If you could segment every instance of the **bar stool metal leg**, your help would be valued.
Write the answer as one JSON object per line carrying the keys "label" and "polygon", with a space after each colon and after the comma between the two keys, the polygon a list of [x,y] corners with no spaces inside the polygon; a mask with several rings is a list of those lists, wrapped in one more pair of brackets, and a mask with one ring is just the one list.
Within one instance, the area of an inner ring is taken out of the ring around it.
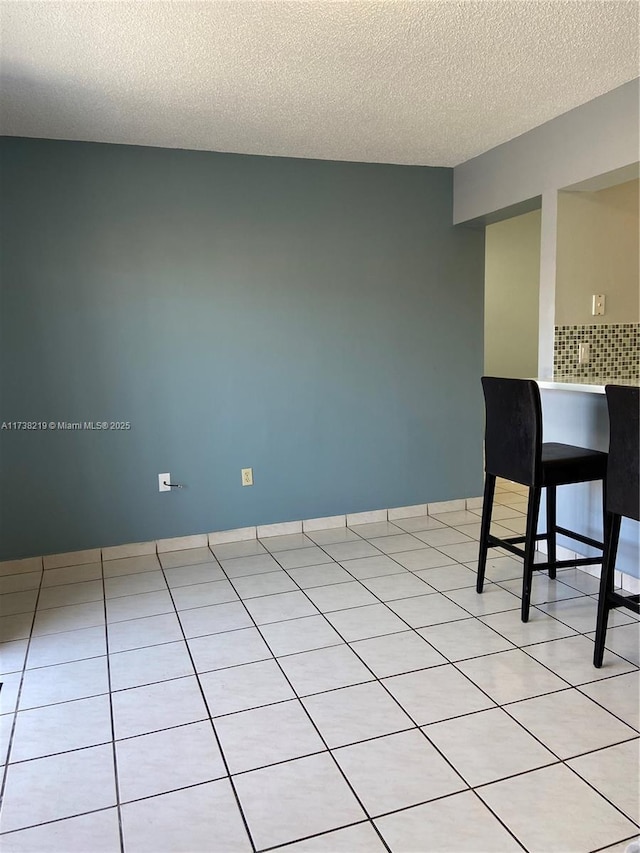
{"label": "bar stool metal leg", "polygon": [[523,622],[527,622],[529,617],[530,601],[532,584],[534,560],[536,548],[536,535],[541,495],[541,488],[533,485],[529,490],[525,544],[525,550],[523,576],[523,586],[521,606],[521,618]]}
{"label": "bar stool metal leg", "polygon": [[477,574],[477,581],[476,588],[478,593],[482,593],[485,574],[488,546],[488,540],[490,529],[496,480],[496,476],[486,473],[485,480],[480,538],[479,556]]}
{"label": "bar stool metal leg", "polygon": [[615,565],[622,517],[619,515],[608,513],[605,528],[605,550],[601,573],[594,655],[594,666],[598,668],[602,666],[604,653],[609,611],[610,611],[610,595],[614,590]]}
{"label": "bar stool metal leg", "polygon": [[548,558],[549,565],[548,574],[551,579],[556,579],[556,568],[555,564],[557,559],[556,552],[556,486],[548,486],[546,490],[546,514],[547,536]]}

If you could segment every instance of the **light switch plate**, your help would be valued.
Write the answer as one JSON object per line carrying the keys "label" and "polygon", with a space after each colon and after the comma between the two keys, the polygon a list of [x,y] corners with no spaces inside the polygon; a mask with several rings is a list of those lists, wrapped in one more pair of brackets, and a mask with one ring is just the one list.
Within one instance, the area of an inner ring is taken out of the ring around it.
{"label": "light switch plate", "polygon": [[605,315],[605,294],[594,294],[592,297],[592,316]]}

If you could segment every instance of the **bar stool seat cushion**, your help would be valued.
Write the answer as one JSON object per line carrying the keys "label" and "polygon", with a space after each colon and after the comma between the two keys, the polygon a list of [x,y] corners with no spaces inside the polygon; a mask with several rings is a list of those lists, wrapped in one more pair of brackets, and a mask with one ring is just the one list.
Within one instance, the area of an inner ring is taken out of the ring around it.
{"label": "bar stool seat cushion", "polygon": [[573,445],[549,442],[543,442],[542,447],[542,486],[561,485],[602,479],[606,476],[607,460],[607,453]]}

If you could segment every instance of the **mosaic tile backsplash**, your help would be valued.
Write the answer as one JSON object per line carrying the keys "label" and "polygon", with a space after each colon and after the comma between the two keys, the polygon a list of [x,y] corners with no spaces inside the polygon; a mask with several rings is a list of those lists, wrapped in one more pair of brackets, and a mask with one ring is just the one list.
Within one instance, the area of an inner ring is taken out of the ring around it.
{"label": "mosaic tile backsplash", "polygon": [[[640,324],[636,323],[620,324],[566,325],[555,327],[554,346],[554,378],[562,378],[640,380]],[[589,343],[589,364],[578,365],[578,349],[581,342]]]}

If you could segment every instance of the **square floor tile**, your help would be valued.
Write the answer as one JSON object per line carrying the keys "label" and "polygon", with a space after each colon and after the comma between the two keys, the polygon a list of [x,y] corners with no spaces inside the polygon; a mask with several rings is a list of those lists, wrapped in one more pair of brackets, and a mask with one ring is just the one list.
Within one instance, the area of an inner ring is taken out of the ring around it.
{"label": "square floor tile", "polygon": [[341,542],[358,541],[361,537],[345,526],[340,526],[333,528],[321,529],[306,532],[306,535],[318,545],[323,547],[327,544],[336,544]]}
{"label": "square floor tile", "polygon": [[146,555],[111,560],[103,562],[103,572],[105,578],[127,575],[139,572],[152,571],[157,570],[161,568],[158,557],[154,554]]}
{"label": "square floor tile", "polygon": [[599,669],[593,666],[593,655],[594,647],[593,642],[583,636],[574,636],[527,647],[527,653],[568,682],[574,685],[585,683],[632,671],[634,667],[626,661],[612,653],[608,655],[607,666]]}
{"label": "square floor tile", "polygon": [[459,531],[450,527],[445,527],[439,529],[421,532],[415,535],[422,541],[431,547],[437,547],[440,545],[447,545],[463,543],[470,541],[470,537]]}
{"label": "square floor tile", "polygon": [[295,695],[275,661],[267,660],[206,673],[200,676],[201,683],[212,717],[215,717],[295,698]]}
{"label": "square floor tile", "polygon": [[42,575],[42,571],[38,571],[4,576],[0,576],[0,595],[28,590],[36,589],[40,587]]}
{"label": "square floor tile", "polygon": [[100,657],[29,670],[25,672],[19,706],[21,710],[103,694],[109,691],[106,657]]}
{"label": "square floor tile", "polygon": [[116,745],[120,798],[122,802],[143,798],[214,780],[225,776],[226,772],[210,720],[202,721],[118,741]]}
{"label": "square floor tile", "polygon": [[273,572],[282,568],[270,554],[266,553],[261,554],[225,559],[221,559],[221,564],[227,576],[232,579],[267,572]]}
{"label": "square floor tile", "polygon": [[168,586],[172,589],[193,584],[205,583],[215,581],[225,580],[226,576],[222,569],[217,562],[212,562],[208,563],[198,564],[192,566],[178,567],[171,569],[166,569],[164,573]]}
{"label": "square floor tile", "polygon": [[384,684],[402,706],[412,717],[418,725],[422,725],[494,707],[494,703],[451,665],[445,665],[384,679]]}
{"label": "square floor tile", "polygon": [[75,604],[81,604],[94,601],[102,601],[104,597],[102,578],[99,579],[49,587],[41,590],[38,602],[38,610]]}
{"label": "square floor tile", "polygon": [[249,772],[235,778],[236,789],[256,847],[260,849],[292,841],[356,822],[365,817],[364,813],[332,759],[326,754],[320,754]]}
{"label": "square floor tile", "polygon": [[464,661],[457,664],[458,668],[485,692],[499,704],[516,701],[565,688],[567,683],[552,673],[519,649],[515,649]]}
{"label": "square floor tile", "polygon": [[416,633],[412,631],[376,637],[355,642],[351,646],[378,678],[382,678],[411,671],[439,665],[447,662],[445,658],[435,650]]}
{"label": "square floor tile", "polygon": [[417,571],[455,564],[455,560],[434,548],[426,547],[394,555],[394,559],[405,568],[411,571]]}
{"label": "square floor tile", "polygon": [[573,757],[592,750],[603,748],[633,737],[637,734],[628,726],[611,715],[577,690],[573,689],[539,697],[507,706],[505,710],[517,720],[546,746],[562,759]]}
{"label": "square floor tile", "polygon": [[496,708],[426,726],[423,731],[453,765],[470,786],[480,785],[557,762],[557,758],[537,741],[501,709]]}
{"label": "square floor tile", "polygon": [[25,662],[28,643],[28,640],[24,639],[11,642],[0,643],[0,674],[18,671],[22,670]]}
{"label": "square floor tile", "polygon": [[465,510],[461,510],[457,511],[454,511],[438,513],[434,513],[434,517],[438,520],[450,526],[454,526],[477,522],[477,516],[472,512]]}
{"label": "square floor tile", "polygon": [[[470,561],[478,558],[478,552],[479,546],[477,541],[471,541],[466,543],[439,546],[439,550],[456,561],[462,563]],[[496,556],[498,552],[493,548],[489,548],[489,557]]]}
{"label": "square floor tile", "polygon": [[[613,839],[626,837],[634,832],[634,826],[590,787],[563,765],[555,765],[477,789],[479,795],[531,853],[548,853],[552,851],[596,850]],[[568,820],[567,815],[580,818]]]}
{"label": "square floor tile", "polygon": [[391,601],[432,592],[433,590],[424,580],[408,572],[399,574],[362,580],[362,584],[376,596],[383,601]]}
{"label": "square floor tile", "polygon": [[470,618],[470,614],[440,593],[435,592],[428,594],[389,602],[388,606],[409,625],[415,628],[419,628],[435,624]]}
{"label": "square floor tile", "polygon": [[322,547],[333,559],[341,562],[360,558],[371,557],[380,555],[380,551],[366,541],[361,539],[356,541],[341,542],[334,544],[326,544]]}
{"label": "square floor tile", "polygon": [[[640,666],[640,622],[634,622],[616,627],[613,617],[620,611],[612,611],[609,615],[609,627],[607,631],[605,643],[605,652],[603,660],[603,670],[606,666],[613,673],[612,663],[614,662],[613,652],[636,666]],[[591,639],[595,638],[595,633],[587,634]]]}
{"label": "square floor tile", "polygon": [[261,626],[261,633],[265,639],[274,655],[279,656],[321,648],[342,643],[342,639],[323,615],[300,618]]}
{"label": "square floor tile", "polygon": [[[103,625],[105,621],[104,601],[97,601],[88,603],[65,606],[38,611],[36,615],[33,630],[33,637]],[[16,635],[15,639],[20,638]]]}
{"label": "square floor tile", "polygon": [[[584,593],[556,579],[550,579],[548,575],[538,572],[534,573],[531,597],[531,604],[537,605],[555,601],[582,597]],[[518,597],[521,597],[522,585],[522,579],[515,579],[500,582],[500,587]]]}
{"label": "square floor tile", "polygon": [[253,556],[267,553],[265,547],[256,539],[250,539],[246,540],[214,545],[211,549],[218,560],[225,560],[243,557]]}
{"label": "square floor tile", "polygon": [[461,621],[431,626],[419,629],[419,634],[423,637],[450,661],[457,661],[501,651],[512,649],[513,645],[509,642],[476,619],[469,619]]}
{"label": "square floor tile", "polygon": [[186,643],[179,641],[111,654],[109,660],[112,692],[194,674]]}
{"label": "square floor tile", "polygon": [[300,549],[313,546],[314,542],[307,536],[303,533],[278,535],[265,538],[259,541],[269,552],[274,553],[285,551]]}
{"label": "square floor tile", "polygon": [[349,529],[356,533],[361,537],[367,539],[386,536],[403,533],[402,529],[395,524],[387,521],[380,521],[361,524],[351,524]]}
{"label": "square floor tile", "polygon": [[0,595],[0,612],[5,616],[15,615],[23,613],[32,613],[35,608],[38,595],[38,588]]}
{"label": "square floor tile", "polygon": [[464,853],[474,851],[485,853],[522,853],[522,849],[502,825],[478,799],[473,792],[464,792],[429,803],[417,806],[377,819],[375,823],[391,850],[403,853],[423,853],[430,850],[439,853]]}
{"label": "square floor tile", "polygon": [[245,606],[257,624],[260,625],[314,615],[318,612],[316,608],[303,592],[297,591],[246,599]]}
{"label": "square floor tile", "polygon": [[579,569],[573,568],[557,570],[557,579],[566,585],[568,585],[585,594],[594,595],[598,595],[600,583],[600,579]]}
{"label": "square floor tile", "polygon": [[327,618],[335,628],[344,638],[348,642],[407,630],[407,624],[403,621],[384,604],[376,604],[329,613]]}
{"label": "square floor tile", "polygon": [[112,694],[112,701],[115,735],[117,739],[121,739],[203,720],[209,716],[195,677],[187,677],[121,691]]}
{"label": "square floor tile", "polygon": [[304,696],[372,680],[374,676],[346,644],[305,652],[280,658],[280,665],[299,696]]}
{"label": "square floor tile", "polygon": [[319,587],[307,590],[306,594],[320,611],[324,613],[378,603],[378,599],[358,581]]}
{"label": "square floor tile", "polygon": [[346,745],[370,738],[411,728],[413,724],[410,719],[380,684],[374,682],[340,689],[308,697],[302,701],[330,748]]}
{"label": "square floor tile", "polygon": [[241,598],[245,599],[286,592],[297,591],[298,587],[285,571],[279,570],[271,572],[255,575],[241,577],[233,579],[233,586]]}
{"label": "square floor tile", "polygon": [[234,774],[324,751],[326,748],[300,702],[295,699],[218,718],[215,724],[230,772]]}
{"label": "square floor tile", "polygon": [[102,578],[102,564],[98,562],[88,564],[47,570],[43,575],[42,580],[42,589],[57,585],[65,585],[71,583],[89,581]]}
{"label": "square floor tile", "polygon": [[620,809],[634,822],[640,823],[640,788],[638,768],[640,768],[639,739],[631,741],[593,752],[571,760],[567,764],[600,793]]}
{"label": "square floor tile", "polygon": [[443,592],[468,587],[475,587],[476,581],[476,573],[472,571],[465,566],[453,563],[447,566],[439,567],[416,571],[416,576],[425,582],[434,589]]}
{"label": "square floor tile", "polygon": [[107,623],[110,623],[174,612],[174,606],[169,592],[167,590],[131,595],[106,600]]}
{"label": "square floor tile", "polygon": [[11,765],[8,768],[2,815],[0,819],[0,828],[2,832],[25,827],[115,805],[116,797],[112,746],[108,745],[89,748]]}
{"label": "square floor tile", "polygon": [[214,605],[186,610],[179,612],[179,617],[185,636],[189,639],[200,636],[224,632],[247,627],[253,627],[254,623],[241,602],[231,602],[223,604]]}
{"label": "square floor tile", "polygon": [[179,790],[123,805],[121,811],[125,850],[137,853],[157,853],[161,850],[170,853],[180,853],[210,850],[213,838],[218,849],[235,853],[249,853],[252,849],[230,784],[226,778],[195,787]]}
{"label": "square floor tile", "polygon": [[[597,601],[593,598],[585,596],[582,597],[539,605],[539,609],[557,619],[580,633],[595,631],[597,616]],[[610,612],[609,619],[609,627],[628,624],[634,621],[620,610],[622,609],[617,609]]]}
{"label": "square floor tile", "polygon": [[13,616],[0,617],[0,642],[7,642],[30,637],[33,621],[33,614],[20,614]]}
{"label": "square floor tile", "polygon": [[478,594],[473,587],[448,591],[447,596],[470,613],[476,616],[482,616],[509,610],[519,610],[521,605],[521,599],[495,584],[485,584],[482,594]]}
{"label": "square floor tile", "polygon": [[333,754],[370,816],[375,816],[400,809],[466,789],[466,785],[460,777],[438,753],[419,730],[414,729],[338,749]]}
{"label": "square floor tile", "polygon": [[176,610],[180,611],[197,607],[220,604],[238,600],[238,595],[229,581],[227,579],[178,587],[172,590],[172,595]]}
{"label": "square floor tile", "polygon": [[640,732],[640,672],[634,672],[602,681],[589,684],[580,687],[580,691],[585,694],[629,725]]}
{"label": "square floor tile", "polygon": [[414,533],[428,530],[441,529],[447,527],[444,523],[429,515],[421,515],[419,516],[404,518],[394,520],[394,524],[407,532]]}
{"label": "square floor tile", "polygon": [[107,629],[109,641],[109,649],[110,653],[156,645],[161,643],[181,640],[183,636],[179,621],[175,613],[170,613],[109,624]]}
{"label": "square floor tile", "polygon": [[33,638],[30,643],[27,660],[27,669],[69,662],[86,658],[101,656],[106,654],[106,635],[104,626],[97,627]]}
{"label": "square floor tile", "polygon": [[105,596],[107,599],[143,593],[160,591],[168,588],[162,571],[153,571],[141,572],[129,575],[121,575],[110,578],[105,578],[104,584],[105,590]]}
{"label": "square floor tile", "polygon": [[285,569],[291,569],[318,565],[332,562],[332,558],[327,553],[317,546],[310,542],[311,547],[307,547],[277,552],[276,557],[279,564]]}
{"label": "square floor tile", "polygon": [[281,847],[273,848],[273,853],[384,853],[387,849],[371,824],[367,822],[363,822],[341,829],[315,836],[311,838]]}
{"label": "square floor tile", "polygon": [[200,547],[180,550],[161,553],[158,555],[162,566],[165,569],[210,562],[213,556],[211,550],[207,547]]}
{"label": "square floor tile", "polygon": [[396,561],[385,555],[379,554],[379,555],[346,560],[341,560],[341,565],[355,578],[360,580],[380,576],[403,573],[407,570]]}
{"label": "square floor tile", "polygon": [[103,695],[19,712],[16,717],[16,722],[10,757],[11,762],[23,761],[109,742],[112,740],[110,706],[109,696]]}
{"label": "square floor tile", "polygon": [[421,549],[425,546],[422,541],[409,533],[402,533],[399,531],[397,535],[378,537],[369,540],[371,544],[384,553],[392,555],[398,553]]}
{"label": "square floor tile", "polygon": [[120,843],[118,812],[116,808],[110,808],[75,817],[60,820],[11,833],[2,837],[2,853],[35,853],[35,851],[63,851],[69,853],[109,853],[119,849]]}
{"label": "square floor tile", "polygon": [[288,570],[288,573],[295,583],[302,589],[308,589],[328,585],[352,581],[353,577],[343,568],[335,563],[329,563],[319,566],[305,567]]}
{"label": "square floor tile", "polygon": [[238,665],[269,659],[273,656],[259,632],[256,628],[247,628],[234,631],[227,632],[191,639],[188,642],[197,672],[201,673]]}
{"label": "square floor tile", "polygon": [[527,646],[533,644],[575,635],[575,631],[532,606],[530,611],[529,620],[526,624],[521,621],[520,611],[508,611],[480,617],[480,620],[518,646]]}
{"label": "square floor tile", "polygon": [[[510,556],[493,555],[487,559],[485,571],[485,578],[494,582],[500,582],[515,579],[522,581],[523,569],[523,560]],[[474,569],[477,567],[477,553],[474,558],[476,562]],[[470,562],[466,560],[462,562]]]}

